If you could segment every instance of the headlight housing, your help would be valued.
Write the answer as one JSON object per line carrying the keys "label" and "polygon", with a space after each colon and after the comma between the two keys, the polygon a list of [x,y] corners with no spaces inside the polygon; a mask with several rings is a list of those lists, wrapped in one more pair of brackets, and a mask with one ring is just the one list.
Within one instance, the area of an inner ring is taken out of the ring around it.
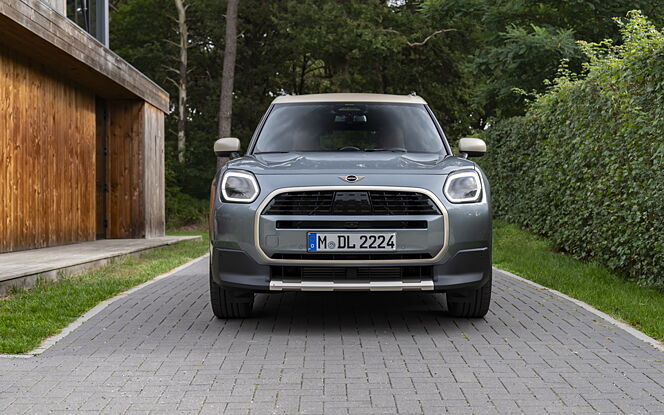
{"label": "headlight housing", "polygon": [[453,203],[468,203],[480,201],[482,194],[482,183],[479,174],[473,170],[466,170],[453,173],[448,176],[444,186],[444,193],[448,200]]}
{"label": "headlight housing", "polygon": [[240,203],[251,203],[256,199],[260,191],[258,183],[255,177],[252,173],[241,171],[237,171],[229,170],[224,173],[221,183],[221,193],[224,201]]}

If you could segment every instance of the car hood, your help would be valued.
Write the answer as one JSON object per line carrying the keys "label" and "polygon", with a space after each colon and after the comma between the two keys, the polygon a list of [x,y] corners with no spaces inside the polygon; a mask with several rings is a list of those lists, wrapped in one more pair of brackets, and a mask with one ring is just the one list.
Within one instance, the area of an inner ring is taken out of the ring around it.
{"label": "car hood", "polygon": [[303,153],[293,152],[291,153],[282,153],[251,155],[232,160],[228,163],[227,168],[247,170],[259,175],[304,174],[395,174],[448,174],[453,171],[464,168],[474,168],[474,163],[468,160],[447,155],[418,153],[366,152],[311,152]]}

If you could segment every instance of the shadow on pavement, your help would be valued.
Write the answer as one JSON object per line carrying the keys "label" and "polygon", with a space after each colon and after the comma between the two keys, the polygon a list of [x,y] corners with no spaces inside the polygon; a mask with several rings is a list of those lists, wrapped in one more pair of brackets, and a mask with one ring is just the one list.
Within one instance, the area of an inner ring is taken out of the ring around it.
{"label": "shadow on pavement", "polygon": [[447,315],[444,294],[405,292],[360,292],[334,293],[309,292],[301,293],[260,294],[256,297],[253,316],[243,322],[242,326],[258,333],[268,331],[273,335],[291,335],[298,334],[315,335],[336,334],[340,332],[359,333],[363,331],[417,334],[426,334],[431,330],[460,331],[486,324],[485,319],[457,319]]}

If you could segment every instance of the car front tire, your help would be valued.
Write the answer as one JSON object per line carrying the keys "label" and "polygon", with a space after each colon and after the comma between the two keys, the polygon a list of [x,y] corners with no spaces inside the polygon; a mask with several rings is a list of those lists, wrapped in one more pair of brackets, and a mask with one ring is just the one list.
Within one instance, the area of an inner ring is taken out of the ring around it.
{"label": "car front tire", "polygon": [[226,288],[219,285],[210,278],[210,299],[213,312],[216,317],[220,319],[225,319],[246,318],[250,316],[253,308],[254,294],[252,291],[238,289]]}
{"label": "car front tire", "polygon": [[492,283],[491,277],[483,286],[476,289],[464,290],[456,290],[447,292],[446,297],[447,297],[448,313],[454,317],[475,318],[481,318],[485,316],[489,309],[491,299]]}

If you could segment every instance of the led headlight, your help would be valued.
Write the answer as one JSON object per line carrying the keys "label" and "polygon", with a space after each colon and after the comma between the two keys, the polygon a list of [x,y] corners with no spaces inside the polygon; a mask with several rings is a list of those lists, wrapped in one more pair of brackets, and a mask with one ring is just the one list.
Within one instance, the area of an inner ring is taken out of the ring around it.
{"label": "led headlight", "polygon": [[453,203],[463,203],[476,202],[480,200],[482,191],[481,186],[481,180],[479,174],[475,171],[468,170],[450,174],[447,179],[444,186],[444,193],[448,200]]}
{"label": "led headlight", "polygon": [[257,181],[253,174],[247,172],[228,170],[223,176],[221,183],[221,192],[224,200],[228,202],[250,203],[254,201],[258,195],[260,191]]}

